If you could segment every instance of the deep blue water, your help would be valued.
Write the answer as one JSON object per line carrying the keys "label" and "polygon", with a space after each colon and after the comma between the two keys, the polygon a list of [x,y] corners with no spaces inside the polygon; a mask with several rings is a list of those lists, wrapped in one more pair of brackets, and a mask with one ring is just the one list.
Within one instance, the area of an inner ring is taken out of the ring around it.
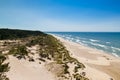
{"label": "deep blue water", "polygon": [[117,57],[120,57],[120,32],[48,32],[58,36],[71,41],[81,44],[87,46],[101,50],[102,50],[108,53],[112,54]]}

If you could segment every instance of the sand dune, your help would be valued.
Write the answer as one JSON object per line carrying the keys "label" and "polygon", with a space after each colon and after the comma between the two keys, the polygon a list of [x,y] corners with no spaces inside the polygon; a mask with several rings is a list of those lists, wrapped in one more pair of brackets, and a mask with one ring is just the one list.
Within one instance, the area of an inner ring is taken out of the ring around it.
{"label": "sand dune", "polygon": [[7,77],[8,76],[10,80],[56,80],[53,74],[51,73],[44,67],[45,63],[40,64],[36,62],[30,62],[26,60],[19,60],[16,58],[12,56],[9,56],[10,67],[11,67],[9,72],[7,73]]}
{"label": "sand dune", "polygon": [[[110,80],[112,78],[114,80],[120,80],[120,63],[120,59],[113,56],[105,53],[101,51],[87,47],[81,45],[76,43],[65,40],[62,38],[55,36],[58,39],[62,42],[70,53],[71,56],[77,59],[82,63],[85,64],[86,68],[81,72],[86,72],[86,77],[87,77],[91,80]],[[9,72],[7,74],[10,80],[57,80],[57,79],[53,73],[49,71],[48,70],[45,66],[45,65],[49,63],[46,62],[42,62],[40,65],[39,62],[40,61],[30,62],[28,60],[23,59],[19,60],[16,58],[12,56],[9,56],[10,67],[11,67]],[[70,64],[69,63],[70,70],[69,70],[72,75],[73,70],[72,69],[74,65]],[[36,50],[35,46],[30,48],[34,54],[35,52],[36,54]],[[34,58],[38,57],[36,56],[38,55],[34,55]]]}

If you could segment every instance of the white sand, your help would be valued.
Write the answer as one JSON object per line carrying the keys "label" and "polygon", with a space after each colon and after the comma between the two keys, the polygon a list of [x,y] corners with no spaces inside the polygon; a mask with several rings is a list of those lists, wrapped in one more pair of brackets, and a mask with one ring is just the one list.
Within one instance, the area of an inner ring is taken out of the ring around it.
{"label": "white sand", "polygon": [[[58,39],[62,42],[70,53],[71,56],[77,59],[82,63],[85,64],[86,68],[82,71],[86,72],[86,77],[87,77],[91,80],[110,80],[110,78],[113,78],[115,80],[120,80],[120,59],[115,57],[111,55],[109,55],[101,51],[87,47],[81,45],[76,43],[65,40],[62,38],[55,36]],[[27,60],[21,59],[23,60],[18,60],[18,59],[12,56],[9,56],[9,58],[8,62],[10,62],[10,70],[7,74],[10,80],[56,80],[55,75],[50,72],[46,69],[45,65],[49,63],[45,63],[39,64],[39,61],[31,62],[30,62]],[[36,51],[37,49],[36,47],[28,48],[30,49],[32,53],[37,53]],[[70,68],[69,70],[72,75],[73,71],[74,65],[70,64],[69,63]],[[34,58],[37,58],[38,55],[34,55]]]}
{"label": "white sand", "polygon": [[[54,36],[58,39],[64,44],[68,51],[70,51],[71,56],[77,59],[84,64],[85,64],[86,67],[84,71],[86,72],[86,76],[91,80],[110,80],[110,78],[113,78],[115,80],[120,80],[120,73],[119,71],[120,69],[118,65],[120,65],[120,58],[115,57],[111,55],[107,54],[102,51],[101,51],[87,47],[81,45],[67,40],[64,40],[63,38],[53,35]],[[111,63],[116,63],[113,65],[111,65]]]}
{"label": "white sand", "polygon": [[8,76],[10,80],[56,80],[54,76],[51,72],[47,72],[49,71],[45,68],[44,64],[45,65],[44,63],[40,64],[36,62],[30,62],[26,60],[19,60],[16,58],[12,56],[9,56],[10,67],[10,71],[7,73],[7,77]]}

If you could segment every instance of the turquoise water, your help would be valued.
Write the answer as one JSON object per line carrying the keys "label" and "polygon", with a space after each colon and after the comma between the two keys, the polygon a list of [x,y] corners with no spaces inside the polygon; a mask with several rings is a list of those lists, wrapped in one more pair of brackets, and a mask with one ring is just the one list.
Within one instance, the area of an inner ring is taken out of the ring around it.
{"label": "turquoise water", "polygon": [[81,44],[87,46],[101,50],[102,50],[108,53],[112,54],[117,57],[120,57],[120,32],[48,32],[58,36],[71,41]]}

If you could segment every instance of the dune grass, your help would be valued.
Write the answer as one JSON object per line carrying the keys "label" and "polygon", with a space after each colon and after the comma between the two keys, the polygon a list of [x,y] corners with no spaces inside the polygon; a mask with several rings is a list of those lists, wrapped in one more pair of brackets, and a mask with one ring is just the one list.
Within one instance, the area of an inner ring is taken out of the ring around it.
{"label": "dune grass", "polygon": [[6,59],[5,54],[4,56],[1,52],[0,55],[0,80],[9,80],[9,79],[6,75],[5,73],[8,72],[10,67],[9,68],[9,63],[4,63]]}
{"label": "dune grass", "polygon": [[[19,40],[22,42],[14,43],[14,45],[11,43],[10,42],[7,46],[11,47],[10,48],[9,51],[9,55],[12,55],[18,58],[18,59],[22,59],[22,58],[26,59],[26,57],[29,58],[29,56],[30,52],[27,49],[27,47],[36,46],[34,45],[39,45],[39,52],[35,54],[39,54],[39,60],[43,62],[46,62],[46,60],[51,60],[55,62],[55,64],[58,64],[62,66],[63,68],[62,72],[61,76],[63,76],[65,74],[69,74],[71,73],[67,70],[69,69],[68,63],[74,63],[76,65],[74,69],[75,77],[73,77],[77,80],[86,80],[88,79],[83,76],[77,73],[80,69],[84,69],[85,68],[84,64],[81,63],[76,59],[70,56],[69,52],[61,42],[51,35],[46,34],[42,32],[37,31],[33,32],[35,31],[18,30],[13,30],[3,29],[0,31],[4,32],[7,31],[11,34],[2,33],[0,36],[0,39],[8,39],[15,40]],[[3,69],[2,65],[3,67],[4,65],[5,70],[6,68],[7,70],[8,64],[1,64],[0,70],[2,71]],[[3,60],[4,63],[4,59],[5,60],[3,56],[0,56],[0,60]],[[31,58],[28,60],[33,61],[35,61]],[[13,34],[14,32],[15,34],[15,35]],[[4,71],[2,72],[7,72],[5,71]],[[1,78],[0,80],[2,80]]]}

